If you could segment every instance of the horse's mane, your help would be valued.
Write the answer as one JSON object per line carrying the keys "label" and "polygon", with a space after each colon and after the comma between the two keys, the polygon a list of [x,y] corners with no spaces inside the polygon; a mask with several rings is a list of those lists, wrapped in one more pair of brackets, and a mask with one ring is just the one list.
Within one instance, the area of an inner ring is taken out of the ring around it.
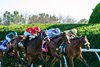
{"label": "horse's mane", "polygon": [[50,39],[53,40],[61,36],[56,36]]}
{"label": "horse's mane", "polygon": [[14,37],[16,38],[14,38],[9,42],[11,43],[18,37]]}
{"label": "horse's mane", "polygon": [[53,40],[55,39],[58,38],[63,35],[63,33],[59,33],[61,34],[50,39]]}
{"label": "horse's mane", "polygon": [[69,40],[72,40],[79,39],[81,38],[77,36],[72,39]]}

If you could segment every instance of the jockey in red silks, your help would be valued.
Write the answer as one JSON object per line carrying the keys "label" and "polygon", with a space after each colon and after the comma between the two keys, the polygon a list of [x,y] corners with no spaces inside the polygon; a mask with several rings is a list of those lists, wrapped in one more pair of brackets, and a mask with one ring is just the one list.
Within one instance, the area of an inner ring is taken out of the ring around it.
{"label": "jockey in red silks", "polygon": [[27,37],[28,35],[30,38],[34,38],[38,35],[37,34],[41,32],[41,31],[40,27],[36,26],[34,27],[30,27],[25,30],[24,35],[25,36]]}

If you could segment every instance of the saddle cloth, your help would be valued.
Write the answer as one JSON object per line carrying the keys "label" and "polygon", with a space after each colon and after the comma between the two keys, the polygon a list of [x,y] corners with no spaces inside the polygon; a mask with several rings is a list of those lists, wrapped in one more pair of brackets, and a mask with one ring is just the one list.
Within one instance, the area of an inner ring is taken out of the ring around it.
{"label": "saddle cloth", "polygon": [[42,47],[41,47],[43,52],[48,52],[48,48],[46,42],[44,41],[42,41]]}

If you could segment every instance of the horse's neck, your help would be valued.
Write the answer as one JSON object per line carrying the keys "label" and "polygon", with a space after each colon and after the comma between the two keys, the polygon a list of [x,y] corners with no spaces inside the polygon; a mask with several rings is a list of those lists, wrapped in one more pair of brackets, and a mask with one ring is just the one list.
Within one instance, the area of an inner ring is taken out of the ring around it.
{"label": "horse's neck", "polygon": [[70,40],[72,44],[71,46],[77,48],[79,48],[79,50],[82,46],[81,42],[77,39],[74,41],[75,40]]}
{"label": "horse's neck", "polygon": [[62,36],[57,37],[59,38],[54,39],[55,44],[56,42],[56,47],[59,47],[63,41]]}
{"label": "horse's neck", "polygon": [[37,36],[36,43],[37,41],[37,45],[35,46],[39,47],[40,44],[41,46],[42,42],[41,33]]}

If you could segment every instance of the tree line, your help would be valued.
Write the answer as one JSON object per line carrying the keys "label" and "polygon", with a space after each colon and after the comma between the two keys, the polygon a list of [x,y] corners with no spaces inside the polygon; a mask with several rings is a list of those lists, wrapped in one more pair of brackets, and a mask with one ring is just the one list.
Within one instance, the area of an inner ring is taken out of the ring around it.
{"label": "tree line", "polygon": [[[25,15],[19,13],[18,11],[15,11],[12,13],[8,11],[5,11],[5,12],[1,18],[0,16],[0,25],[5,25],[18,24],[26,24],[39,23],[60,23],[73,24],[77,24],[74,22],[78,21],[76,19],[71,17],[71,16],[64,17],[62,16],[58,16],[58,17],[54,15],[52,16],[48,14],[44,13],[41,13],[37,15],[33,15],[29,16],[31,15],[27,15],[23,14]],[[86,19],[82,19],[76,23],[81,24],[87,24],[88,22],[88,20]]]}

